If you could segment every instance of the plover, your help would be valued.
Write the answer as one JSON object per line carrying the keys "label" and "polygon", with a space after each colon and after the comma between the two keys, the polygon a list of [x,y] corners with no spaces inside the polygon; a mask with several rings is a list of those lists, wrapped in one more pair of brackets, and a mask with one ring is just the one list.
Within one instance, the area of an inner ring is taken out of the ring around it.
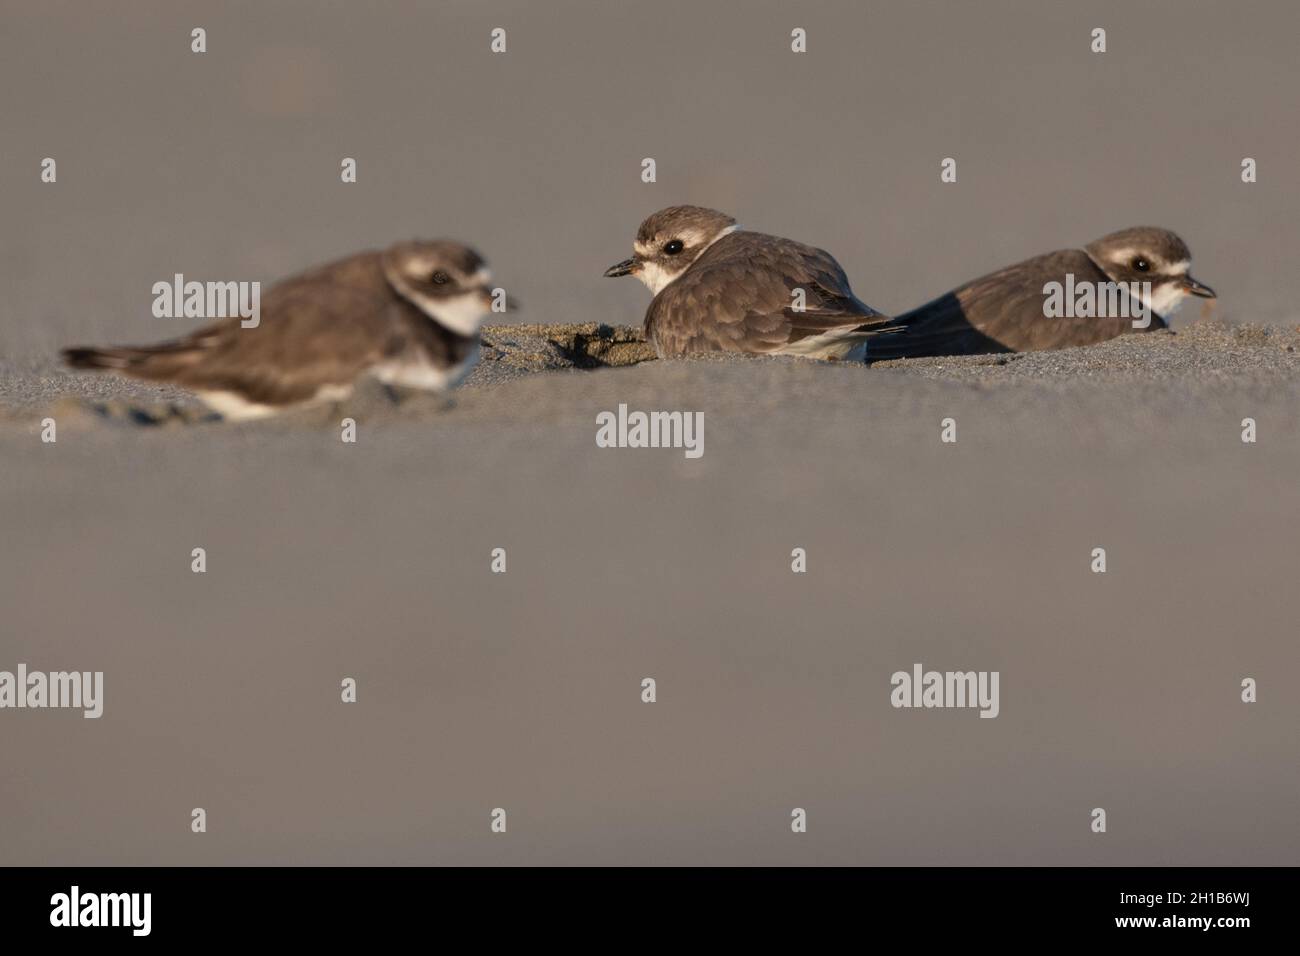
{"label": "plover", "polygon": [[604,271],[607,277],[635,275],[655,294],[645,314],[645,332],[661,358],[695,352],[722,351],[773,354],[793,354],[830,359],[860,358],[866,341],[889,320],[856,298],[843,270],[829,252],[783,238],[739,229],[731,216],[706,208],[681,204],[658,211],[641,223],[634,244],[634,256]]}
{"label": "plover", "polygon": [[243,328],[238,317],[219,320],[186,336],[150,346],[65,349],[62,355],[72,368],[106,370],[151,381],[171,383],[193,391],[211,408],[229,420],[263,417],[299,404],[345,399],[361,375],[370,374],[389,386],[438,391],[453,387],[471,370],[479,354],[479,326],[491,307],[490,275],[481,255],[459,242],[441,240],[400,242],[385,250],[360,253],[278,282],[262,297],[261,320],[257,327]]}
{"label": "plover", "polygon": [[[1154,227],[1134,227],[1109,234],[1080,249],[1059,250],[1032,258],[969,282],[941,297],[897,317],[895,323],[902,328],[901,334],[879,337],[868,349],[868,361],[908,357],[1044,350],[1096,344],[1127,332],[1168,328],[1167,319],[1188,295],[1214,299],[1215,291],[1192,278],[1188,271],[1192,255],[1184,242],[1170,230]],[[1076,287],[1083,283],[1150,283],[1150,296],[1142,299],[1152,312],[1148,328],[1135,330],[1131,316],[1083,317],[1049,317],[1044,313],[1045,285],[1065,282],[1068,274]]]}

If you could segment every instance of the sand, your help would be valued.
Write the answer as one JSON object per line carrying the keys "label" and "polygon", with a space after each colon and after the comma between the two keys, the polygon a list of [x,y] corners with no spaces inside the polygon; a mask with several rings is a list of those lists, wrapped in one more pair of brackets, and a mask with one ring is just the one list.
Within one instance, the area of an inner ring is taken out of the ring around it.
{"label": "sand", "polygon": [[[959,3],[751,0],[739,3],[490,3],[221,4],[200,0],[91,4],[4,0],[0,41],[0,669],[104,671],[104,714],[0,710],[0,863],[1294,864],[1300,859],[1295,530],[1300,527],[1297,249],[1295,3],[1187,0]],[[651,211],[694,202],[834,253],[865,303],[893,315],[1009,263],[1144,222],[1174,229],[1193,250],[1193,274],[1219,292],[1211,320],[1188,310],[1169,334],[1129,336],[1088,350],[852,367],[779,358],[649,362],[635,332],[649,297],[636,281],[603,278]],[[489,329],[483,363],[451,402],[363,390],[346,404],[247,425],[212,424],[186,393],[59,369],[60,346],[160,341],[197,324],[151,315],[151,285],[172,278],[271,282],[323,262],[415,236],[474,244],[532,328]],[[924,667],[1000,671],[1001,713],[892,708],[890,674]],[[597,448],[596,416],[619,408],[702,412],[705,450]],[[489,30],[509,29],[509,53],[490,53]],[[488,830],[496,807],[509,811],[507,836]],[[790,833],[792,808],[808,810],[808,833]],[[190,52],[194,26],[208,29],[208,53]],[[58,159],[58,183],[40,181],[42,158]],[[208,810],[208,833],[190,832],[192,808]],[[358,182],[340,182],[342,158],[357,158]],[[808,53],[790,52],[793,27],[807,29]],[[1093,808],[1108,810],[1108,833],[1091,833]],[[792,549],[807,550],[808,573],[791,574]],[[357,442],[340,441],[343,415],[357,419]],[[1258,679],[1258,703],[1239,700],[1245,677]],[[1095,26],[1109,30],[1107,53],[1090,51]],[[339,700],[343,678],[357,679],[357,703]],[[56,418],[58,442],[41,442],[43,417]],[[1089,571],[1095,547],[1107,549],[1107,573]],[[1257,182],[1241,181],[1243,157],[1258,161]],[[946,157],[957,159],[957,183],[939,180]],[[645,677],[657,680],[657,703],[640,701]],[[509,556],[505,575],[490,572],[494,548]]]}
{"label": "sand", "polygon": [[[32,364],[4,367],[1,598],[7,617],[4,665],[105,671],[105,716],[8,711],[0,752],[9,768],[3,862],[134,863],[1284,863],[1295,859],[1296,751],[1294,533],[1300,515],[1296,329],[1199,322],[1179,332],[1128,336],[1087,350],[853,366],[788,359],[649,360],[635,330],[594,326],[488,328],[483,363],[453,400],[392,401],[367,388],[349,405],[236,426],[184,419],[144,427],[122,409],[192,408],[179,393]],[[891,708],[890,674],[914,665],[1001,672],[1001,715]],[[633,409],[703,411],[706,451],[596,448],[595,416],[622,403]],[[793,806],[809,809],[810,832],[793,841],[786,822]],[[510,812],[507,840],[488,833],[494,807]],[[1108,808],[1111,834],[1088,832],[1093,807]],[[358,442],[340,442],[339,411],[357,419]],[[209,834],[188,832],[193,806],[208,809]],[[38,420],[57,418],[58,442],[41,444]],[[1257,678],[1260,702],[1240,703],[1239,682]],[[792,548],[807,549],[809,573],[790,573]],[[358,703],[339,701],[341,679],[358,679]],[[507,574],[488,571],[495,547],[507,549]],[[1108,551],[1107,574],[1088,570],[1096,546]],[[208,572],[190,572],[192,548],[206,548]],[[658,681],[657,703],[640,702],[642,678]],[[1241,442],[1242,418],[1257,420],[1258,442]],[[957,443],[939,442],[945,417],[957,420]]]}

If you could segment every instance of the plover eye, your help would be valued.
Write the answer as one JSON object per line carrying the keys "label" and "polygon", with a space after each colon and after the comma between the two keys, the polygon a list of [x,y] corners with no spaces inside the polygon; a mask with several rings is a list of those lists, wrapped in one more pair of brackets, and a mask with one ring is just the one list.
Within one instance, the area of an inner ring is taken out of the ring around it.
{"label": "plover eye", "polygon": [[434,284],[443,285],[451,281],[448,275],[445,271],[439,270],[432,273],[431,280]]}
{"label": "plover eye", "polygon": [[1147,272],[1151,268],[1149,263],[1144,257],[1138,257],[1132,260],[1132,267],[1139,272]]}
{"label": "plover eye", "polygon": [[684,246],[683,241],[675,239],[667,243],[664,247],[665,254],[674,255],[678,254],[683,250]]}

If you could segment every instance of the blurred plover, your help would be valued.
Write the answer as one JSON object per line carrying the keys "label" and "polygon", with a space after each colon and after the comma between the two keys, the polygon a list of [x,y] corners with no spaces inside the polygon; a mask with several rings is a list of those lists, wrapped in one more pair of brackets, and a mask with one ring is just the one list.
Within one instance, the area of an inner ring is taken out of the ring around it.
{"label": "blurred plover", "polygon": [[361,376],[370,373],[386,385],[436,391],[452,388],[472,369],[479,353],[479,326],[491,307],[490,275],[480,254],[459,242],[442,240],[400,242],[385,250],[360,253],[278,282],[262,297],[261,321],[255,328],[242,327],[238,317],[219,320],[184,337],[149,346],[65,349],[62,355],[72,368],[107,370],[150,381],[170,383],[194,391],[210,408],[229,419],[260,418],[299,404],[345,399]]}
{"label": "blurred plover", "polygon": [[641,223],[634,244],[634,256],[604,271],[607,277],[635,275],[655,294],[645,314],[645,333],[662,358],[694,352],[721,351],[773,354],[796,354],[815,358],[842,359],[861,357],[865,343],[888,319],[855,297],[843,270],[829,252],[783,238],[738,229],[734,218],[710,209],[685,205],[660,210]]}
{"label": "blurred plover", "polygon": [[[1167,319],[1187,296],[1214,298],[1215,292],[1189,275],[1191,255],[1185,243],[1173,232],[1157,227],[1135,227],[1112,233],[1079,249],[1062,250],[1034,257],[970,282],[895,319],[903,334],[878,337],[868,349],[868,361],[908,357],[1044,350],[1096,344],[1127,332],[1168,328]],[[1124,285],[1149,283],[1149,295],[1140,298],[1151,314],[1149,326],[1137,329],[1130,315],[1080,316],[1046,316],[1044,308],[1046,286],[1067,282],[1071,285],[1110,283]]]}

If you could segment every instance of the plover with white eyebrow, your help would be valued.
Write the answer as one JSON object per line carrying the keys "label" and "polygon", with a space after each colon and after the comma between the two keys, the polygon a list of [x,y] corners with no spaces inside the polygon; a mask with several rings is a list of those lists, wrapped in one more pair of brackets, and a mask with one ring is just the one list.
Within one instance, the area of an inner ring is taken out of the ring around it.
{"label": "plover with white eyebrow", "polygon": [[[1189,275],[1191,255],[1185,243],[1173,232],[1159,227],[1135,227],[1111,233],[1079,249],[1060,250],[1028,259],[967,283],[937,299],[898,316],[896,323],[903,327],[901,334],[880,337],[868,349],[868,361],[915,357],[1044,350],[1096,344],[1128,332],[1166,329],[1170,314],[1189,296],[1215,298],[1215,292]],[[1109,283],[1124,285],[1150,283],[1149,295],[1139,298],[1149,309],[1150,325],[1136,329],[1131,314],[1077,316],[1045,315],[1045,289],[1051,284],[1068,282],[1073,286]]]}
{"label": "plover with white eyebrow", "polygon": [[468,246],[449,240],[399,242],[385,250],[360,253],[276,283],[262,298],[260,322],[254,327],[242,327],[238,317],[219,320],[182,338],[147,346],[65,349],[62,355],[72,368],[106,370],[149,381],[169,383],[194,391],[211,409],[232,420],[263,417],[301,404],[347,398],[359,378],[369,373],[387,385],[435,391],[451,388],[466,376],[479,356],[479,327],[491,308],[490,274],[482,257]]}
{"label": "plover with white eyebrow", "polygon": [[889,320],[854,296],[844,271],[829,252],[783,238],[739,229],[731,216],[703,207],[684,205],[659,210],[641,223],[634,245],[635,256],[605,270],[605,277],[636,275],[655,295],[645,315],[645,332],[661,358],[696,352],[723,351],[765,354],[791,354],[824,359],[861,358],[865,344]]}

